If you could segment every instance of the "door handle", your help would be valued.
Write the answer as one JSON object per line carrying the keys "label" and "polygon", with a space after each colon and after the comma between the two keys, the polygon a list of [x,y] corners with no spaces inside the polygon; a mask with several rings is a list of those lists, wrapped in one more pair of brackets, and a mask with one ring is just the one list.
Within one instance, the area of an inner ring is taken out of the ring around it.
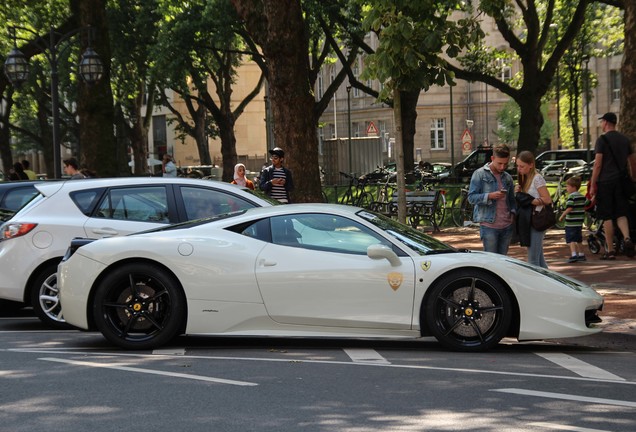
{"label": "door handle", "polygon": [[277,262],[264,259],[261,259],[259,263],[261,267],[268,267],[277,265]]}

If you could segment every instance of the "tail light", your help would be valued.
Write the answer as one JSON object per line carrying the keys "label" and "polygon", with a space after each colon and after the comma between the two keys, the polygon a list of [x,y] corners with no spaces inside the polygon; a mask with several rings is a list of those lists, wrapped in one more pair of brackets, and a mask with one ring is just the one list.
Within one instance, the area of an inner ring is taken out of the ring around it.
{"label": "tail light", "polygon": [[38,224],[36,223],[25,223],[9,222],[4,224],[1,228],[2,232],[2,236],[0,240],[3,240],[15,238],[25,235],[34,229]]}

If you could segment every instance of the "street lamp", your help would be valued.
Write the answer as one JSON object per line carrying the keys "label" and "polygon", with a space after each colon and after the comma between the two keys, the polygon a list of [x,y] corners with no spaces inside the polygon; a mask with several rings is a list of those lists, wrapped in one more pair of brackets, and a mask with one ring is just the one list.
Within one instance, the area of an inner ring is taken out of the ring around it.
{"label": "street lamp", "polygon": [[586,157],[586,162],[590,164],[591,158],[591,154],[590,152],[591,146],[590,142],[591,138],[590,128],[589,103],[590,96],[589,91],[589,64],[590,58],[588,54],[582,59],[585,63],[585,97],[586,119],[586,144],[587,148]]}
{"label": "street lamp", "polygon": [[350,95],[352,87],[349,85],[346,86],[347,96],[347,111],[348,133],[348,142],[349,164],[349,173],[352,173],[352,146],[351,137],[352,133],[351,128],[351,102]]}
{"label": "street lamp", "polygon": [[71,31],[63,35],[56,32],[53,27],[50,28],[48,41],[43,37],[38,35],[31,30],[23,27],[10,27],[10,32],[14,42],[14,48],[9,54],[4,64],[4,71],[7,78],[13,86],[18,87],[28,78],[28,62],[25,55],[17,48],[16,37],[16,30],[26,31],[38,37],[33,42],[42,50],[51,68],[51,101],[53,124],[53,166],[54,178],[59,179],[61,174],[60,134],[58,75],[58,62],[60,54],[70,47],[68,43],[65,47],[60,46],[73,36],[84,30],[88,30],[89,38],[89,46],[81,57],[78,68],[80,77],[88,84],[94,84],[102,77],[104,69],[100,58],[90,46],[90,27],[85,27]]}

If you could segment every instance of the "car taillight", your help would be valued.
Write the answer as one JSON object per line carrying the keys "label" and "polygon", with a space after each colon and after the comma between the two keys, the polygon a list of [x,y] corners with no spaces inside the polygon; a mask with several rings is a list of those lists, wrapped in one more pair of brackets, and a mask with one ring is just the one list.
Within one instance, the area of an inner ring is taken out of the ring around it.
{"label": "car taillight", "polygon": [[2,226],[2,240],[14,238],[22,236],[28,233],[36,227],[38,223],[12,223],[8,222]]}

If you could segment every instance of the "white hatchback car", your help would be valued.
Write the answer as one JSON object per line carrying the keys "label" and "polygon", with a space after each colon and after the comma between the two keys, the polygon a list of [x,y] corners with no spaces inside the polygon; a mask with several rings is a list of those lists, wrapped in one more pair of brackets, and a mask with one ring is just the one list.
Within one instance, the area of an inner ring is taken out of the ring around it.
{"label": "white hatchback car", "polygon": [[36,185],[40,194],[0,227],[0,266],[2,273],[0,280],[0,299],[8,300],[32,305],[37,316],[44,322],[54,327],[67,327],[60,313],[57,288],[57,268],[71,240],[76,237],[100,238],[124,235],[165,225],[255,207],[268,206],[274,204],[268,198],[241,187],[216,181],[180,178],[127,177],[50,182],[43,182]]}

